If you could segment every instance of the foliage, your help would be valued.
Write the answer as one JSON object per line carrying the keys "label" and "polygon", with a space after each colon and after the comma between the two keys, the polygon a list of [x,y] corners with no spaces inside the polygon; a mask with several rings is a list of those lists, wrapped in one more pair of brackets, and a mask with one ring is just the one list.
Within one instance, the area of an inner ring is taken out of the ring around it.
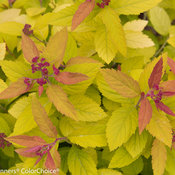
{"label": "foliage", "polygon": [[62,0],[0,0],[0,129],[0,168],[9,170],[27,168],[34,169],[41,168],[55,170],[47,174],[71,175],[152,175],[175,175],[175,169],[175,73],[175,0]]}

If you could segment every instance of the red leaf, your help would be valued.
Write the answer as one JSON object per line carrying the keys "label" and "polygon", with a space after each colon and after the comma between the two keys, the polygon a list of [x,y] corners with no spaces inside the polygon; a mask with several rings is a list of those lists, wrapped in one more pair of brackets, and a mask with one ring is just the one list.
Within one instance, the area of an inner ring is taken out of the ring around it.
{"label": "red leaf", "polygon": [[19,78],[17,82],[13,82],[9,87],[0,93],[0,99],[4,99],[13,98],[18,96],[22,94],[27,92],[27,91],[31,89],[26,87],[28,86],[24,83],[24,78],[21,78],[20,80]]}
{"label": "red leaf", "polygon": [[152,88],[153,88],[154,85],[159,85],[159,84],[161,80],[162,73],[163,67],[163,59],[161,58],[157,63],[154,68],[152,72],[148,81],[149,87]]}
{"label": "red leaf", "polygon": [[139,113],[139,133],[141,134],[142,132],[145,128],[148,123],[149,123],[152,116],[152,109],[151,105],[149,101],[145,96],[141,101],[141,103]]}
{"label": "red leaf", "polygon": [[88,79],[88,76],[85,75],[80,73],[62,72],[59,73],[59,74],[55,76],[55,78],[58,82],[69,85],[78,83],[80,82]]}
{"label": "red leaf", "polygon": [[22,34],[22,49],[24,57],[28,62],[32,63],[32,59],[35,57],[39,57],[39,52],[35,44],[30,38],[31,37],[29,37],[23,33]]}
{"label": "red leaf", "polygon": [[55,163],[50,153],[51,152],[48,152],[47,157],[45,164],[46,168],[49,169],[56,169]]}
{"label": "red leaf", "polygon": [[16,149],[15,152],[16,152],[22,156],[27,157],[36,157],[37,156],[35,152],[26,152],[31,148],[19,148],[21,149]]}
{"label": "red leaf", "polygon": [[171,69],[174,74],[175,74],[175,61],[173,59],[169,58],[168,57],[167,62]]}
{"label": "red leaf", "polygon": [[161,110],[168,114],[169,115],[175,116],[175,112],[174,114],[172,110],[171,112],[171,109],[167,106],[161,102],[157,103],[156,102],[156,107]]}
{"label": "red leaf", "polygon": [[46,144],[46,143],[41,137],[37,136],[32,136],[20,135],[18,136],[14,136],[8,137],[5,139],[11,142],[13,142],[20,145],[29,147],[33,147]]}
{"label": "red leaf", "polygon": [[95,6],[95,0],[87,0],[81,4],[80,5],[78,8],[78,9],[75,13],[72,20],[72,25],[71,29],[72,31],[86,18],[94,8]]}
{"label": "red leaf", "polygon": [[163,82],[159,85],[163,88],[163,92],[167,91],[168,92],[175,92],[175,80],[170,80],[168,81]]}

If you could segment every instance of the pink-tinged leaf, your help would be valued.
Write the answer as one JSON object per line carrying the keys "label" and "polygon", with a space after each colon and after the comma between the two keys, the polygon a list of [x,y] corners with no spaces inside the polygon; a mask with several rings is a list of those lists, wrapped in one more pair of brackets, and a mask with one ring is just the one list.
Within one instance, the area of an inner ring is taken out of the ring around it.
{"label": "pink-tinged leaf", "polygon": [[55,149],[54,148],[52,157],[55,163],[56,168],[60,168],[61,158],[59,152]]}
{"label": "pink-tinged leaf", "polygon": [[175,94],[175,92],[163,91],[162,94],[164,96],[174,96]]}
{"label": "pink-tinged leaf", "polygon": [[16,149],[15,152],[16,152],[22,156],[27,157],[36,157],[36,155],[37,157],[36,152],[26,152],[29,151],[27,150],[31,148],[20,148],[21,149]]}
{"label": "pink-tinged leaf", "polygon": [[155,103],[157,108],[163,111],[167,114],[170,115],[175,116],[175,113],[173,111],[172,112],[170,108],[163,103],[161,102],[157,103]]}
{"label": "pink-tinged leaf", "polygon": [[162,86],[162,91],[165,92],[175,92],[175,80],[170,80],[168,81],[162,82],[160,85],[161,88]]}
{"label": "pink-tinged leaf", "polygon": [[88,76],[85,75],[80,73],[62,72],[61,72],[56,76],[55,77],[55,78],[58,82],[69,85],[78,83],[82,81],[84,81],[88,79]]}
{"label": "pink-tinged leaf", "polygon": [[44,90],[44,87],[43,86],[39,86],[38,89],[39,98],[41,96]]}
{"label": "pink-tinged leaf", "polygon": [[167,62],[170,67],[172,72],[175,74],[175,61],[173,59],[169,58],[168,57]]}
{"label": "pink-tinged leaf", "polygon": [[161,58],[157,63],[154,68],[152,72],[148,81],[149,87],[149,88],[153,88],[155,84],[156,85],[160,85],[159,84],[161,80],[163,67],[163,59]]}
{"label": "pink-tinged leaf", "polygon": [[60,67],[58,66],[62,63],[66,47],[68,38],[68,32],[66,28],[65,28],[60,31],[59,31],[54,35],[50,38],[46,48],[44,52],[43,51],[43,56],[50,62],[54,63],[56,67]]}
{"label": "pink-tinged leaf", "polygon": [[83,20],[87,17],[94,8],[95,6],[95,0],[84,0],[86,1],[81,4],[80,5],[78,8],[78,9],[75,13],[72,20],[72,25],[71,30],[73,31],[77,26],[81,24]]}
{"label": "pink-tinged leaf", "polygon": [[35,44],[30,38],[31,37],[29,37],[23,33],[22,34],[22,49],[24,57],[29,63],[32,63],[32,59],[35,57],[39,57],[39,52]]}
{"label": "pink-tinged leaf", "polygon": [[24,78],[19,78],[17,82],[13,82],[9,87],[0,93],[0,99],[6,99],[13,98],[25,93],[30,90],[24,82]]}
{"label": "pink-tinged leaf", "polygon": [[51,121],[48,116],[44,108],[40,103],[38,99],[34,96],[32,99],[32,112],[35,120],[38,125],[38,126],[42,132],[46,134],[47,136],[55,138],[57,137],[57,132],[56,128]]}
{"label": "pink-tinged leaf", "polygon": [[14,136],[8,137],[5,139],[11,142],[13,142],[20,145],[29,147],[33,147],[41,145],[47,144],[41,137],[37,136],[30,136],[24,135],[20,135],[18,136]]}
{"label": "pink-tinged leaf", "polygon": [[141,134],[142,132],[150,121],[152,116],[152,109],[151,105],[149,101],[145,96],[141,101],[139,113],[139,133]]}
{"label": "pink-tinged leaf", "polygon": [[58,111],[67,116],[75,120],[77,120],[76,111],[74,107],[69,100],[66,93],[64,92],[60,86],[56,85],[49,85],[46,91],[46,93],[49,99],[54,105]]}
{"label": "pink-tinged leaf", "polygon": [[55,163],[50,153],[51,152],[48,152],[45,164],[45,167],[48,169],[56,169]]}

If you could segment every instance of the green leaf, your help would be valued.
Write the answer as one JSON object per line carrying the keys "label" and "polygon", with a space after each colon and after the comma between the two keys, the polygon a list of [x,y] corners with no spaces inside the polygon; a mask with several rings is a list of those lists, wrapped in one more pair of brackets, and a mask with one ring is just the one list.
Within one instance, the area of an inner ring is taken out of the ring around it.
{"label": "green leaf", "polygon": [[65,28],[60,31],[58,31],[55,35],[50,38],[46,48],[44,51],[43,56],[45,56],[50,62],[54,62],[56,67],[60,67],[58,66],[62,63],[65,52],[66,47],[68,38],[68,33],[66,28]]}
{"label": "green leaf", "polygon": [[109,168],[121,168],[130,164],[135,161],[138,157],[134,158],[132,158],[132,157],[123,146],[119,148],[115,151],[114,155],[111,160],[109,166]]}
{"label": "green leaf", "polygon": [[165,145],[160,141],[156,139],[155,139],[153,143],[153,146],[151,151],[152,157],[152,166],[154,174],[155,175],[163,175],[165,170],[166,163],[167,157],[167,153]]}
{"label": "green leaf", "polygon": [[73,118],[71,119],[77,120],[76,111],[74,107],[70,102],[66,94],[62,89],[60,86],[56,85],[52,85],[48,86],[48,87],[46,91],[46,93],[50,101],[54,104],[58,111],[67,116]]}
{"label": "green leaf", "polygon": [[152,8],[158,4],[158,3],[162,1],[163,0],[153,0],[155,1],[149,0],[128,0],[130,1],[126,0],[112,0],[111,2],[111,6],[115,9],[117,13],[122,14],[128,15],[131,14],[139,14],[148,10]]}
{"label": "green leaf", "polygon": [[107,127],[106,132],[108,144],[111,151],[122,145],[124,143],[128,141],[128,140],[135,131],[137,126],[137,112],[134,106],[128,106],[130,105],[126,106],[119,108],[112,113],[112,115],[107,124]]}
{"label": "green leaf", "polygon": [[5,120],[6,119],[4,119],[0,117],[0,121],[1,125],[0,129],[0,133],[5,133],[7,137],[11,132],[10,128],[8,124]]}
{"label": "green leaf", "polygon": [[21,35],[23,27],[24,27],[23,24],[15,22],[3,22],[5,23],[1,23],[0,26],[0,32],[4,33],[2,34],[7,34],[17,36]]}
{"label": "green leaf", "polygon": [[62,118],[59,125],[60,125],[61,132],[62,132],[64,136],[68,137],[71,142],[79,145],[86,148],[89,147],[98,147],[105,146],[107,145],[106,136],[106,119],[96,122],[77,122],[72,120],[68,118]]}
{"label": "green leaf", "polygon": [[98,175],[122,175],[122,173],[116,170],[106,169],[98,169]]}
{"label": "green leaf", "polygon": [[154,46],[154,44],[152,40],[146,35],[138,31],[125,31],[125,35],[127,44],[128,47],[133,48],[142,48]]}
{"label": "green leaf", "polygon": [[167,148],[167,157],[166,166],[166,170],[169,174],[174,175],[175,175],[174,167],[175,159],[175,150],[170,148]]}
{"label": "green leaf", "polygon": [[104,78],[111,88],[115,90],[116,92],[125,97],[132,98],[137,96],[140,95],[140,88],[138,82],[133,79],[124,73],[120,71],[117,71],[113,69],[102,69],[101,72],[103,74]]}
{"label": "green leaf", "polygon": [[126,149],[130,154],[133,158],[140,154],[144,149],[147,143],[148,136],[148,132],[147,132],[144,130],[141,135],[139,134],[138,130],[138,128],[133,136],[132,134],[132,136],[124,145]]}
{"label": "green leaf", "polygon": [[75,95],[70,97],[70,101],[74,106],[76,111],[77,117],[78,120],[83,121],[97,121],[102,119],[106,117],[107,116],[103,110],[102,110],[98,104],[88,97],[83,95]]}
{"label": "green leaf", "polygon": [[56,128],[51,121],[48,116],[44,108],[40,103],[38,99],[34,96],[33,95],[32,102],[32,111],[34,118],[34,119],[38,125],[38,126],[42,132],[46,134],[47,136],[55,138],[57,137],[57,132]]}
{"label": "green leaf", "polygon": [[159,140],[161,141],[168,146],[171,147],[172,143],[172,133],[171,135],[172,131],[171,131],[172,129],[170,123],[167,117],[163,115],[163,113],[159,111],[156,110],[158,109],[154,109],[152,113],[152,117],[150,122],[147,126],[146,129],[155,137]]}
{"label": "green leaf", "polygon": [[154,28],[159,34],[163,35],[167,35],[169,32],[169,30],[171,23],[170,19],[166,11],[162,8],[157,6],[157,7],[152,8],[149,12],[149,18]]}
{"label": "green leaf", "polygon": [[116,48],[122,55],[126,56],[127,50],[126,46],[126,42],[124,33],[123,28],[120,22],[120,19],[118,15],[112,8],[108,7],[108,8],[106,7],[101,11],[99,15],[101,18],[106,27],[106,29],[110,36],[113,42],[116,47]]}
{"label": "green leaf", "polygon": [[97,171],[96,166],[92,158],[86,151],[78,149],[76,146],[73,146],[70,151],[68,157],[68,163],[69,169],[72,174],[73,175],[97,175]]}

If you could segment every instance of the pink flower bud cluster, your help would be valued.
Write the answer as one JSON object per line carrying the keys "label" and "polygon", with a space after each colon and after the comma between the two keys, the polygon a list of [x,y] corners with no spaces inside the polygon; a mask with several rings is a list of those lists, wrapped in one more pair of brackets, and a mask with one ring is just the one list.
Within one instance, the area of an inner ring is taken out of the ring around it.
{"label": "pink flower bud cluster", "polygon": [[154,87],[150,90],[146,96],[150,96],[154,101],[155,103],[159,103],[161,101],[163,93],[162,92],[160,87],[158,86],[160,85],[154,85]]}
{"label": "pink flower bud cluster", "polygon": [[109,5],[110,0],[102,0],[102,2],[101,3],[97,3],[97,4],[100,8],[104,8],[104,7]]}
{"label": "pink flower bud cluster", "polygon": [[4,149],[6,145],[7,147],[12,146],[10,145],[12,144],[3,138],[7,136],[3,133],[0,133],[0,148],[3,148]]}
{"label": "pink flower bud cluster", "polygon": [[31,26],[32,25],[26,24],[25,25],[23,29],[24,34],[27,35],[28,35],[28,36],[33,34],[33,30],[30,30]]}

